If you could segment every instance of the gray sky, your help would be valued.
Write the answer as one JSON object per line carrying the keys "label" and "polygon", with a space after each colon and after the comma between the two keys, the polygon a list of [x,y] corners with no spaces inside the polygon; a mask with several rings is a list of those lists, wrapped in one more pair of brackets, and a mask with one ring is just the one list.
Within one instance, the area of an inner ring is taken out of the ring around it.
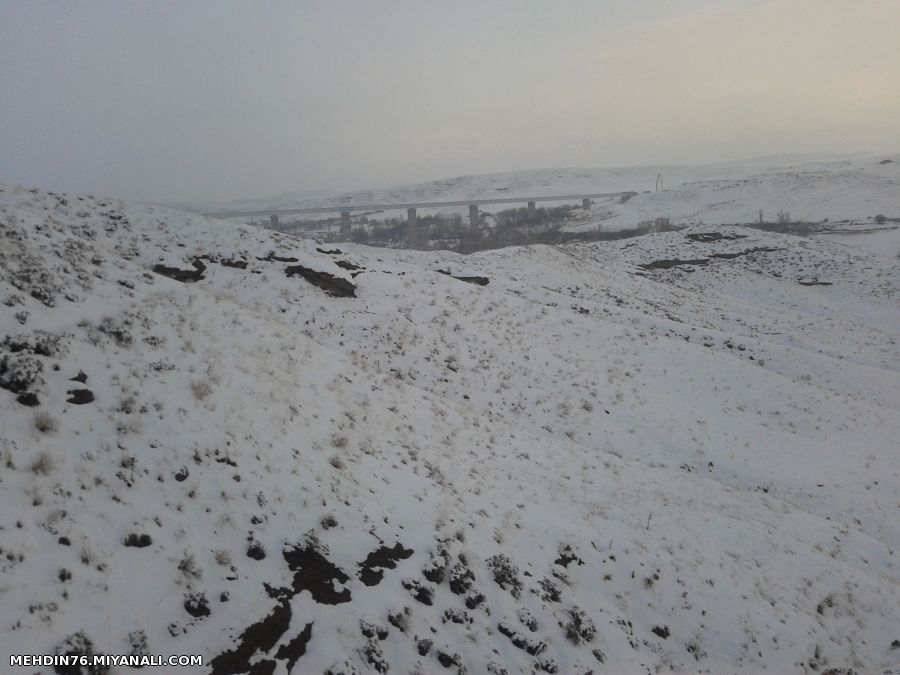
{"label": "gray sky", "polygon": [[469,0],[229,2],[224,0],[59,2],[0,0],[0,182],[156,201],[198,201],[258,196],[297,190],[362,188],[429,180],[451,175],[544,167],[709,162],[784,153],[895,152],[900,146],[900,0]]}

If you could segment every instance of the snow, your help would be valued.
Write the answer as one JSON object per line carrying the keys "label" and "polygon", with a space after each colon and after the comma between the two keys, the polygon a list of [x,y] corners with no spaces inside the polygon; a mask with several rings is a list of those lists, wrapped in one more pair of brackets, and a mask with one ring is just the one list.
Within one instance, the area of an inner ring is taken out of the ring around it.
{"label": "snow", "polygon": [[[831,668],[900,673],[900,576],[898,568],[900,489],[900,349],[900,231],[895,224],[842,224],[809,238],[710,224],[614,242],[507,248],[463,257],[459,254],[331,246],[165,208],[0,186],[0,359],[10,368],[42,363],[27,389],[39,398],[36,408],[17,403],[20,392],[0,391],[0,653],[50,653],[80,630],[99,652],[170,654],[203,653],[207,672],[364,672],[386,665],[394,672],[822,672]],[[716,210],[724,218],[759,209],[745,195],[770,190],[798,201],[777,206],[802,217],[801,203],[833,220],[896,214],[884,191],[896,182],[896,164],[807,166],[808,174],[841,176],[828,188],[797,189],[799,173],[779,191],[781,171],[758,172],[759,182],[737,183],[743,205]],[[338,297],[284,270],[294,264],[355,284],[355,297]],[[156,264],[192,272],[199,258],[203,277],[187,284],[152,271]],[[96,398],[85,405],[66,402],[74,389],[89,389]],[[489,278],[482,287],[438,272]],[[361,564],[381,559],[375,585]],[[150,536],[146,547],[124,545],[130,534]],[[698,192],[719,191],[709,175]],[[709,205],[685,199],[685,212]],[[210,614],[195,611],[201,593]]]}
{"label": "snow", "polygon": [[[425,202],[530,197],[633,191],[637,194],[621,204],[619,199],[595,200],[591,213],[569,228],[575,230],[617,230],[632,227],[643,221],[667,216],[674,222],[690,224],[728,224],[756,222],[762,209],[764,219],[775,222],[779,210],[789,214],[793,220],[817,222],[827,218],[833,221],[871,219],[880,214],[888,215],[896,210],[900,184],[900,155],[881,155],[814,161],[761,160],[697,166],[657,166],[592,169],[549,169],[467,176],[388,189],[329,194],[291,193],[265,199],[247,199],[194,205],[201,212],[303,208],[356,204]],[[420,209],[420,216],[435,213],[457,213],[467,217],[467,208]],[[481,204],[481,209],[485,214],[516,207],[516,204]],[[658,175],[662,180],[664,189],[656,192]],[[385,216],[396,216],[397,212],[386,212]]]}

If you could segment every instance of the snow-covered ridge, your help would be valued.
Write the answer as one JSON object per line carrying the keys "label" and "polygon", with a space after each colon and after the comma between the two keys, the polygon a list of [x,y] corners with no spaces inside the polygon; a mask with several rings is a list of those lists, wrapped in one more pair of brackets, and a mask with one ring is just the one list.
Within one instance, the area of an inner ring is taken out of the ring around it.
{"label": "snow-covered ridge", "polygon": [[[821,672],[834,668],[891,673],[900,667],[900,598],[898,504],[900,232],[890,221],[878,228],[843,226],[808,239],[735,227],[704,227],[592,245],[510,248],[471,255],[328,246],[176,211],[107,200],[0,187],[0,649],[4,654],[91,650],[108,653],[201,653],[212,673],[510,672]],[[453,277],[486,277],[486,286]]]}
{"label": "snow-covered ridge", "polygon": [[[426,202],[533,196],[531,197],[625,191],[636,191],[637,195],[623,204],[615,200],[596,203],[592,217],[576,225],[587,230],[600,226],[609,229],[629,228],[644,220],[665,216],[683,223],[730,224],[756,222],[762,209],[764,217],[774,222],[778,210],[790,214],[793,219],[818,222],[824,219],[865,221],[880,214],[900,216],[900,154],[838,160],[794,162],[762,161],[694,166],[658,166],[597,169],[547,169],[457,177],[431,182],[385,189],[326,194],[290,193],[264,199],[246,199],[195,205],[200,212],[304,208],[348,204]],[[484,210],[493,212],[511,207],[507,205],[486,205]],[[439,211],[463,213],[464,209],[448,207]],[[657,178],[661,178],[663,190],[657,192]]]}

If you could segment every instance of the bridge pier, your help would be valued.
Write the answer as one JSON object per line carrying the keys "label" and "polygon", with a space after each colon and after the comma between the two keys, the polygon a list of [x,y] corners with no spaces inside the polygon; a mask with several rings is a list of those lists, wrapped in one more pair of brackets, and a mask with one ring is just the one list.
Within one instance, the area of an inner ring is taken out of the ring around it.
{"label": "bridge pier", "polygon": [[343,209],[341,212],[341,219],[340,230],[341,234],[349,236],[351,232],[351,212],[347,209]]}
{"label": "bridge pier", "polygon": [[407,248],[419,248],[419,234],[416,208],[407,208]]}
{"label": "bridge pier", "polygon": [[276,213],[269,216],[270,224],[271,229],[275,230],[279,230],[279,217]]}
{"label": "bridge pier", "polygon": [[591,209],[591,199],[589,198],[583,198],[582,201],[582,206],[583,210],[587,210],[586,211]]}
{"label": "bridge pier", "polygon": [[534,218],[536,214],[536,201],[527,201],[528,217],[530,218]]}
{"label": "bridge pier", "polygon": [[477,227],[479,224],[479,208],[477,204],[469,204],[469,215],[470,227],[473,228]]}

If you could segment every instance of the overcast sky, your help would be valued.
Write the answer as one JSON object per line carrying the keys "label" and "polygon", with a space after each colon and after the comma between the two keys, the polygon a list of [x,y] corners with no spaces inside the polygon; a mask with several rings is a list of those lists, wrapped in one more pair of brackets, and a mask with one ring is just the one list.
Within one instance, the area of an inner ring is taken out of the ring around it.
{"label": "overcast sky", "polygon": [[546,167],[711,162],[775,154],[893,152],[900,147],[900,0],[469,0],[229,2],[225,0],[56,2],[0,0],[0,182],[156,201],[198,201],[260,196],[295,190],[364,188],[428,180],[459,174]]}

